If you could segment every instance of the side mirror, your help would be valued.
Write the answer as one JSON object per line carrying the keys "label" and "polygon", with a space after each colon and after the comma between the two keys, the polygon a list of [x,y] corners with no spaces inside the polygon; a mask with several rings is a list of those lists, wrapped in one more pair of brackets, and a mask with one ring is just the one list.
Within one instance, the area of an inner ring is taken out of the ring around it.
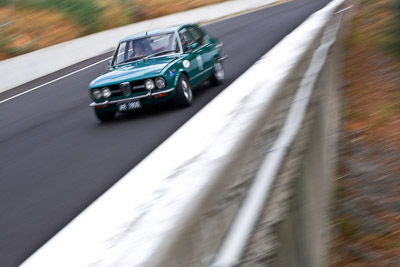
{"label": "side mirror", "polygon": [[106,71],[112,70],[111,69],[111,60],[112,59],[108,60],[106,67]]}
{"label": "side mirror", "polygon": [[193,43],[190,47],[190,50],[194,50],[195,49],[199,46],[197,42]]}

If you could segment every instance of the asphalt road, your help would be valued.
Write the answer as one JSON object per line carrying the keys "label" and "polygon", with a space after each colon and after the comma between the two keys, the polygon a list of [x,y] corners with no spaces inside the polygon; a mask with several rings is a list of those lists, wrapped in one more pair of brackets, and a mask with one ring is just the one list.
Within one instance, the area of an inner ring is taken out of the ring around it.
{"label": "asphalt road", "polygon": [[[330,1],[324,0],[295,0],[295,1],[207,25],[205,28],[214,36],[222,39],[226,54],[230,57],[225,61],[226,81],[223,86],[209,88],[208,83],[194,92],[194,105],[186,109],[154,108],[120,116],[112,123],[100,124],[88,106],[90,102],[87,89],[89,82],[104,70],[104,62],[34,91],[0,104],[0,267],[16,266],[29,256],[132,168],[210,101],[258,59],[314,12],[326,5]],[[1,94],[0,100],[4,99],[108,57],[101,55]]]}

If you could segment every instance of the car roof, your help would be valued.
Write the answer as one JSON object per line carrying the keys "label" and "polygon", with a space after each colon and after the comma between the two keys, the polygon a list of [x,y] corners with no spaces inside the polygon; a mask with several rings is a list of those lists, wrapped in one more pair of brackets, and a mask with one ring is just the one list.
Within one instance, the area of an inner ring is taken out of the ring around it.
{"label": "car roof", "polygon": [[134,39],[138,39],[142,38],[146,36],[150,36],[160,34],[168,33],[178,31],[182,28],[188,26],[198,26],[195,24],[185,24],[183,25],[178,25],[164,28],[152,30],[151,31],[143,32],[141,33],[128,36],[120,40],[120,42],[123,42]]}

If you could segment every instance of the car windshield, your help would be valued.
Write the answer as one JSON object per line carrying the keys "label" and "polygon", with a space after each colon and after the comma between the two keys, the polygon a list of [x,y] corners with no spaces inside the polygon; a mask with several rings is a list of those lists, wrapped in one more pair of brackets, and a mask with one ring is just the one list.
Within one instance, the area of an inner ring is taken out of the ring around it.
{"label": "car windshield", "polygon": [[143,38],[130,40],[121,42],[117,48],[117,52],[114,57],[113,61],[113,65],[116,65],[137,60],[144,58],[149,58],[149,57],[172,53],[176,53],[180,52],[180,47],[177,40],[175,33],[171,31],[171,33],[149,36]]}

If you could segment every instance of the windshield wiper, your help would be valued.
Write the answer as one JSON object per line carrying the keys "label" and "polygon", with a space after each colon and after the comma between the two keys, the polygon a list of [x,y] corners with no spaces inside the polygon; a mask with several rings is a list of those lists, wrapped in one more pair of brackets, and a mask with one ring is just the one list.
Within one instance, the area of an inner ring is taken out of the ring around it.
{"label": "windshield wiper", "polygon": [[152,54],[148,56],[146,56],[145,60],[149,58],[165,54],[171,53],[175,53],[178,51],[174,50],[167,50],[163,51]]}
{"label": "windshield wiper", "polygon": [[121,64],[134,61],[139,60],[145,58],[145,56],[139,56],[141,57],[136,57],[126,60],[122,62],[121,63]]}

